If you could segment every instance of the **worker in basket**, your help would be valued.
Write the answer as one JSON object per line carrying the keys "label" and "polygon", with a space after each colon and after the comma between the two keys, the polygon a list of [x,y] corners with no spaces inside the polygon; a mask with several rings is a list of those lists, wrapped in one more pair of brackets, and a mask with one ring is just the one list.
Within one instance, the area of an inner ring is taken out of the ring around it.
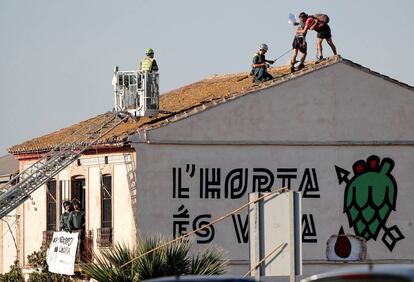
{"label": "worker in basket", "polygon": [[156,61],[154,58],[154,50],[150,48],[149,47],[146,51],[146,56],[140,63],[140,64],[139,70],[142,72],[157,72],[159,69]]}

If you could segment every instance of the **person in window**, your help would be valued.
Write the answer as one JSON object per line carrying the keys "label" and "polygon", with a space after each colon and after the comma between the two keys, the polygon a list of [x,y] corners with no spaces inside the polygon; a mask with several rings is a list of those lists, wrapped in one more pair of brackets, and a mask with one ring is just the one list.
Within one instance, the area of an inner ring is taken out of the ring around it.
{"label": "person in window", "polygon": [[76,198],[72,200],[73,210],[74,208],[74,210],[70,212],[68,222],[70,229],[70,231],[80,231],[84,230],[85,226],[85,214],[81,209],[81,202],[77,199]]}
{"label": "person in window", "polygon": [[70,231],[69,220],[70,214],[73,210],[73,207],[71,202],[69,201],[64,201],[63,205],[64,209],[64,211],[61,216],[60,225],[60,230],[63,231],[68,232]]}
{"label": "person in window", "polygon": [[159,69],[156,61],[154,58],[154,50],[150,48],[149,47],[146,51],[146,58],[143,59],[140,63],[140,65],[139,70],[142,72],[157,72]]}
{"label": "person in window", "polygon": [[77,255],[77,257],[84,261],[85,253],[85,241],[84,243],[85,235],[85,214],[81,209],[81,203],[78,199],[74,198],[72,202],[74,209],[70,214],[69,219],[69,223],[70,231],[73,232],[78,232],[79,243],[79,252]]}

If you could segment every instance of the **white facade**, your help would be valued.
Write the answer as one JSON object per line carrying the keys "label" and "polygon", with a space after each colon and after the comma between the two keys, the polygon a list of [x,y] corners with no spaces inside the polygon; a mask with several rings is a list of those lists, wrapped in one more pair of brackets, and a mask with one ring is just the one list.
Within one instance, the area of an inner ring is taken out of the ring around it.
{"label": "white facade", "polygon": [[18,249],[17,245],[18,239],[17,234],[18,236],[19,222],[19,218],[14,211],[7,216],[3,218],[3,220],[0,224],[0,230],[2,237],[0,241],[0,250],[1,260],[0,269],[1,273],[8,272],[9,268],[13,264],[16,259],[18,255],[17,251]]}
{"label": "white facade", "polygon": [[[73,198],[71,183],[77,179],[84,179],[84,200],[86,216],[86,230],[92,231],[93,247],[97,251],[97,231],[102,224],[101,175],[110,175],[112,187],[112,226],[114,242],[133,244],[137,231],[146,234],[160,233],[169,236],[191,231],[247,203],[248,193],[289,186],[293,190],[302,192],[304,276],[344,264],[340,261],[347,261],[344,249],[326,250],[341,229],[354,243],[362,241],[354,226],[350,226],[354,215],[375,220],[361,226],[375,233],[361,246],[351,245],[352,250],[361,250],[361,257],[378,262],[414,262],[414,246],[411,180],[414,170],[414,121],[414,92],[412,88],[347,62],[340,60],[327,66],[267,88],[257,90],[181,118],[162,127],[141,131],[129,137],[135,152],[120,150],[83,155],[80,161],[66,168],[56,178],[57,227],[62,200]],[[0,242],[0,271],[6,272],[17,256],[22,265],[27,265],[27,256],[40,248],[47,225],[47,189],[45,185],[40,188],[6,220],[12,225],[12,234],[4,221],[0,228],[3,236]],[[227,257],[231,260],[231,273],[244,275],[249,269],[248,223],[246,210],[194,236],[197,248],[216,246],[223,248]],[[362,203],[371,190],[376,200],[369,200],[370,208],[360,206],[358,212],[351,212],[352,205],[344,207],[346,200]],[[374,162],[373,169],[365,169],[359,160]],[[340,256],[337,261],[327,260],[327,253]],[[22,159],[20,165],[20,170],[33,161]],[[353,200],[349,192],[355,187],[357,197]],[[380,198],[387,193],[392,196],[385,201]],[[137,230],[135,226],[134,214],[137,220]],[[13,235],[18,247],[13,244]]]}
{"label": "white facade", "polygon": [[[247,202],[249,192],[289,186],[296,191],[301,191],[303,198],[302,207],[304,276],[334,267],[342,266],[340,262],[327,260],[327,244],[330,237],[338,235],[340,228],[350,237],[359,233],[350,224],[346,211],[350,212],[352,205],[344,208],[344,199],[352,200],[347,192],[356,186],[355,202],[368,201],[371,207],[361,207],[353,214],[374,221],[363,224],[358,220],[361,230],[370,229],[375,235],[367,235],[366,258],[379,262],[414,262],[413,214],[411,203],[414,199],[411,191],[414,168],[414,121],[414,92],[412,88],[346,62],[341,61],[316,71],[268,88],[249,93],[231,101],[210,108],[162,127],[142,132],[130,138],[137,153],[137,211],[139,231],[146,233],[159,233],[171,236],[190,231],[225,214]],[[242,274],[248,271],[248,241],[247,210],[194,237],[198,247],[215,245],[223,248],[232,263],[231,272]],[[368,160],[372,168],[352,170],[358,160]],[[383,193],[389,193],[394,198],[382,200]],[[376,200],[366,200],[371,190]],[[383,210],[381,204],[390,202]]]}
{"label": "white facade", "polygon": [[[71,183],[77,179],[85,180],[83,188],[84,208],[86,218],[86,230],[91,232],[93,243],[93,250],[98,251],[103,248],[98,246],[98,230],[101,226],[102,214],[102,192],[101,187],[103,175],[111,176],[112,197],[111,201],[112,211],[112,243],[124,243],[129,245],[134,244],[136,232],[133,210],[136,205],[131,203],[135,200],[135,154],[130,151],[120,151],[107,153],[103,152],[91,155],[83,155],[78,162],[73,163],[58,174],[54,179],[56,183],[56,194],[51,198],[56,200],[56,229],[59,229],[60,214],[64,208],[60,208],[64,200],[72,200],[74,191]],[[14,231],[13,235],[16,239],[18,255],[10,232],[4,222],[2,226],[2,236],[0,248],[2,272],[7,272],[14,260],[18,257],[21,265],[27,267],[27,256],[40,249],[44,238],[47,228],[47,199],[48,195],[47,186],[43,185],[31,195],[31,198],[18,208],[5,218],[9,223]],[[31,160],[20,160],[20,171],[35,161]],[[48,237],[54,231],[50,230]]]}

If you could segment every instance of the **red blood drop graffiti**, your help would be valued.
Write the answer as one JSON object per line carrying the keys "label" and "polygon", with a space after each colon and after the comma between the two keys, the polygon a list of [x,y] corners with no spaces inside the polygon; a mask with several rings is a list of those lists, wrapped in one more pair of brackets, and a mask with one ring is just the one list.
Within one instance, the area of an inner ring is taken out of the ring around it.
{"label": "red blood drop graffiti", "polygon": [[352,248],[351,243],[347,236],[344,234],[343,227],[341,226],[335,245],[335,253],[336,253],[338,257],[345,258],[349,257]]}

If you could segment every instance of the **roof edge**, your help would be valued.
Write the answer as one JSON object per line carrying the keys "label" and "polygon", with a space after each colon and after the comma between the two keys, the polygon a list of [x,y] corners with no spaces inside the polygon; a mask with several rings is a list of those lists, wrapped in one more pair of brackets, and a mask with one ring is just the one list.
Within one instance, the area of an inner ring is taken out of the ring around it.
{"label": "roof edge", "polygon": [[414,91],[414,86],[412,86],[406,83],[400,81],[396,79],[392,78],[388,76],[372,70],[369,68],[363,66],[348,59],[342,58],[342,56],[340,61],[348,65],[356,68],[362,71],[369,73],[393,83],[410,90]]}
{"label": "roof edge", "polygon": [[331,57],[328,62],[316,64],[315,61],[308,63],[310,64],[314,63],[314,67],[310,69],[306,68],[302,70],[282,76],[271,81],[265,82],[252,89],[242,92],[230,95],[221,99],[211,101],[207,103],[201,103],[178,113],[163,118],[161,122],[152,126],[150,125],[144,128],[140,128],[132,135],[143,135],[145,130],[145,140],[140,139],[135,141],[135,138],[127,139],[136,142],[149,142],[148,137],[148,131],[155,130],[171,123],[185,119],[209,109],[227,102],[231,100],[239,98],[246,95],[255,93],[261,90],[273,87],[314,72],[334,65],[338,63],[343,63],[357,69],[384,79],[414,92],[414,87],[412,86],[370,69],[354,62],[348,59],[343,58],[341,55],[336,55]]}
{"label": "roof edge", "polygon": [[[138,142],[149,142],[148,137],[148,131],[157,129],[165,126],[173,122],[179,121],[190,117],[196,114],[203,112],[212,108],[249,94],[253,94],[261,90],[270,88],[287,82],[292,80],[306,75],[313,72],[330,66],[343,61],[343,58],[339,55],[335,55],[337,56],[332,57],[329,62],[322,63],[314,65],[314,68],[306,68],[300,71],[283,75],[274,79],[274,80],[264,82],[258,85],[254,86],[254,88],[242,92],[236,93],[231,94],[225,97],[207,102],[203,102],[193,106],[187,109],[171,115],[162,118],[161,122],[142,128],[138,128],[134,135],[143,135],[145,130],[145,141],[141,140]],[[132,139],[127,140],[134,140],[134,138],[130,138]]]}

